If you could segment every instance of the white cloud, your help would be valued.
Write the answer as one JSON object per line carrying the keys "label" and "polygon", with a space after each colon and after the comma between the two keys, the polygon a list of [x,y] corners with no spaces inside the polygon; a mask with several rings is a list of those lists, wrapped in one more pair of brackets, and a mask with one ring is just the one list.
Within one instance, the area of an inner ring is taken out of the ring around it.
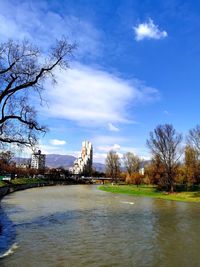
{"label": "white cloud", "polygon": [[118,144],[114,144],[113,149],[113,150],[118,151],[116,150],[120,150],[120,145]]}
{"label": "white cloud", "polygon": [[[123,144],[125,142],[126,143],[128,140],[125,141],[125,139],[123,140],[122,138],[122,145],[118,144],[114,144],[112,145],[112,140],[110,137],[110,140],[108,139],[106,144],[101,143],[101,145],[95,147],[95,153],[97,156],[95,157],[95,161],[98,162],[103,162],[103,158],[105,160],[106,157],[108,152],[111,150],[112,150],[116,151],[120,158],[123,158],[123,155],[128,152],[131,152],[137,155],[143,159],[145,160],[149,160],[151,158],[151,154],[150,156],[149,152],[146,147],[135,147]],[[107,142],[111,141],[110,143]],[[102,154],[102,158],[101,156]],[[105,140],[106,142],[106,139]]]}
{"label": "white cloud", "polygon": [[58,83],[54,86],[48,82],[46,85],[46,97],[50,108],[45,110],[45,113],[50,117],[62,118],[71,120],[83,125],[88,126],[110,125],[110,128],[117,130],[113,123],[125,123],[130,122],[127,108],[135,104],[139,101],[144,102],[151,100],[157,97],[158,93],[156,89],[147,87],[143,83],[136,80],[125,80],[111,73],[76,63],[74,63],[71,69],[64,71],[59,70],[56,74]]}
{"label": "white cloud", "polygon": [[[93,161],[97,163],[100,163],[105,164],[106,156],[107,158],[107,153],[100,153],[96,152],[98,153],[94,153],[93,157]],[[122,161],[123,155],[123,154],[119,152],[117,152],[117,154]]]}
{"label": "white cloud", "polygon": [[99,136],[95,136],[92,140],[92,143],[95,145],[99,145],[112,144],[123,143],[129,141],[130,141],[130,140],[124,137],[120,136],[116,136],[102,135],[97,135]]}
{"label": "white cloud", "polygon": [[[121,78],[111,73],[76,63],[67,71],[57,71],[57,84],[54,88],[49,82],[47,85],[47,100],[49,100],[49,110],[46,109],[47,116],[57,118],[62,118],[70,120],[89,126],[97,126],[102,125],[104,128],[108,126],[109,130],[116,132],[120,129],[115,126],[115,123],[125,123],[133,120],[133,114],[129,115],[128,109],[138,101],[145,102],[156,98],[158,94],[156,89],[148,87],[142,82],[135,79],[130,81]],[[66,11],[62,16],[54,11],[50,11],[48,1],[36,2],[32,6],[30,2],[22,1],[17,2],[12,0],[10,1],[0,1],[0,8],[1,12],[0,17],[0,33],[1,39],[14,38],[27,38],[41,46],[45,49],[54,39],[58,38],[62,35],[67,35],[71,41],[76,40],[80,45],[75,53],[80,55],[95,56],[99,54],[101,49],[101,32],[94,27],[91,23],[71,15]]]}
{"label": "white cloud", "polygon": [[66,141],[65,140],[51,139],[50,142],[51,145],[56,145],[54,146],[60,145],[58,146],[62,145],[65,145],[66,143]]}
{"label": "white cloud", "polygon": [[168,110],[164,110],[164,112],[163,113],[168,116],[172,115],[171,114]]}
{"label": "white cloud", "polygon": [[98,151],[105,152],[109,152],[111,150],[117,151],[123,153],[131,152],[135,154],[140,155],[142,151],[143,152],[144,152],[142,148],[138,148],[130,146],[127,146],[116,144],[112,145],[105,145],[97,146],[96,150]]}
{"label": "white cloud", "polygon": [[158,26],[159,25],[155,25],[152,19],[147,20],[149,21],[140,24],[135,27],[134,26],[135,35],[135,39],[138,41],[140,41],[144,39],[162,39],[168,36],[167,32],[165,31],[161,31]]}
{"label": "white cloud", "polygon": [[104,165],[105,161],[106,157],[107,157],[107,153],[94,153],[93,157],[93,161],[99,163],[103,163]]}
{"label": "white cloud", "polygon": [[112,145],[106,145],[98,146],[97,149],[99,151],[108,152],[112,150],[117,151],[121,150],[120,149],[120,145],[119,144],[116,144]]}
{"label": "white cloud", "polygon": [[111,131],[116,132],[120,131],[119,128],[118,128],[114,125],[112,123],[108,123],[108,129]]}
{"label": "white cloud", "polygon": [[27,39],[46,50],[56,39],[60,39],[64,34],[71,42],[75,42],[79,45],[75,55],[79,57],[84,57],[87,53],[87,57],[95,57],[101,54],[102,44],[100,41],[101,35],[101,31],[96,29],[92,24],[87,21],[75,16],[69,14],[68,10],[64,10],[62,15],[55,11],[51,11],[50,4],[46,1],[35,1],[33,5],[28,1],[15,1],[12,0],[8,1],[0,1],[0,37],[1,41],[9,38],[16,39]]}

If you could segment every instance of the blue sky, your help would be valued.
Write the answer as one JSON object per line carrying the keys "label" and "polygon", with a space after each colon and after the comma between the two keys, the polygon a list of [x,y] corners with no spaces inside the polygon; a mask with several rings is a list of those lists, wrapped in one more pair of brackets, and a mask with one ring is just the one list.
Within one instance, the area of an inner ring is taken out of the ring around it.
{"label": "blue sky", "polygon": [[43,98],[47,100],[48,105],[38,108],[40,121],[48,125],[50,131],[40,141],[40,146],[45,153],[53,153],[77,155],[83,139],[88,139],[94,144],[94,161],[103,162],[108,151],[113,148],[121,155],[129,150],[145,158],[150,156],[145,142],[150,133],[158,124],[173,123],[177,131],[185,133],[199,122],[200,74],[200,3],[196,1],[172,1],[98,0],[28,1],[0,0],[0,41],[4,41],[9,38],[18,39],[28,38],[35,43],[45,51],[54,40],[64,35],[72,42],[76,41],[79,45],[70,64],[72,69],[65,71],[56,70],[58,84],[54,87],[50,82],[46,83]]}

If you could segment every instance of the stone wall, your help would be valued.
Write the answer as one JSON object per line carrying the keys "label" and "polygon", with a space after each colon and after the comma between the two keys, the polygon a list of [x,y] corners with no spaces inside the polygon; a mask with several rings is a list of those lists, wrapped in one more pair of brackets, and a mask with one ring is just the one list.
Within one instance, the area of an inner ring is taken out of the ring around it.
{"label": "stone wall", "polygon": [[8,186],[3,186],[5,187],[0,187],[0,198],[1,198],[6,195],[10,193],[10,187]]}

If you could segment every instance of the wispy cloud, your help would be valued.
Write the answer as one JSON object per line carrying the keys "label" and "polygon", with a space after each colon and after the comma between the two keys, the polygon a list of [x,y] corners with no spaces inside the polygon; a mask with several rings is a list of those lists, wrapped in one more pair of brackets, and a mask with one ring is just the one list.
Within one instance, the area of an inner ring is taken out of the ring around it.
{"label": "wispy cloud", "polygon": [[120,146],[119,144],[113,144],[115,145],[110,145],[98,146],[96,149],[99,151],[108,152],[112,150],[117,151],[119,151],[121,147]]}
{"label": "wispy cloud", "polygon": [[119,132],[121,130],[113,124],[112,123],[108,123],[108,129],[111,131],[115,132]]}
{"label": "wispy cloud", "polygon": [[[129,80],[118,77],[118,75],[113,74],[106,70],[102,70],[98,67],[93,68],[86,65],[75,63],[69,71],[57,71],[57,84],[54,88],[51,84],[47,84],[47,88],[46,92],[49,103],[50,109],[46,110],[48,117],[62,118],[74,121],[80,124],[101,125],[107,127],[110,131],[117,132],[119,129],[115,124],[133,121],[133,114],[129,114],[128,109],[139,101],[144,102],[154,99],[158,96],[158,90],[147,86],[142,82],[138,80]],[[48,1],[36,2],[32,5],[31,2],[22,0],[16,1],[0,1],[0,35],[2,39],[13,38],[28,38],[33,42],[37,42],[37,45],[45,47],[55,39],[63,35],[67,35],[71,41],[77,41],[79,46],[75,54],[83,55],[87,55],[87,59],[90,55],[97,56],[101,47],[101,31],[97,29],[89,22],[68,13],[61,14],[51,9]]]}
{"label": "wispy cloud", "polygon": [[54,10],[51,10],[48,1],[35,1],[33,5],[30,1],[21,1],[23,0],[16,1],[10,0],[12,1],[0,1],[0,41],[7,40],[8,38],[17,39],[23,39],[25,38],[29,40],[45,50],[56,39],[60,39],[64,34],[71,42],[75,42],[78,44],[78,48],[76,52],[76,56],[83,57],[86,53],[88,57],[95,57],[100,54],[101,46],[100,38],[101,36],[101,31],[96,29],[90,22],[81,19],[68,13],[67,10],[61,15]]}
{"label": "wispy cloud", "polygon": [[105,160],[109,151],[112,150],[116,151],[121,160],[122,158],[123,160],[123,155],[128,152],[131,152],[139,156],[141,159],[146,160],[150,160],[151,156],[148,151],[144,148],[139,148],[124,146],[120,146],[119,144],[115,144],[113,145],[108,145],[96,147],[94,155],[94,161],[96,162],[105,163]]}
{"label": "wispy cloud", "polygon": [[113,144],[125,143],[131,140],[128,139],[128,138],[121,136],[104,135],[99,135],[94,137],[93,136],[92,140],[91,140],[95,147],[99,147],[100,146],[102,147],[106,145],[113,146]]}
{"label": "wispy cloud", "polygon": [[[77,17],[75,12],[69,13],[66,9],[61,12],[51,8],[52,6],[48,0],[39,1],[12,0],[8,1],[0,1],[0,42],[9,39],[7,38],[20,39],[26,38],[40,47],[45,51],[52,42],[64,35],[72,42],[76,41],[79,45],[75,54],[78,57],[74,60],[84,62],[84,65],[76,62],[71,63],[71,69],[64,71],[56,70],[57,83],[53,86],[50,82],[46,84],[46,91],[44,91],[44,99],[48,101],[49,108],[44,108],[40,114],[50,118],[51,128],[56,127],[56,118],[63,119],[61,124],[59,120],[59,135],[51,135],[57,137],[40,145],[40,147],[44,153],[53,153],[77,155],[78,151],[70,151],[67,149],[64,132],[68,130],[62,125],[66,125],[70,121],[75,122],[77,129],[77,136],[80,135],[79,126],[90,127],[95,126],[100,136],[95,137],[93,142],[96,147],[99,146],[100,150],[96,149],[94,156],[96,162],[98,159],[105,159],[107,150],[111,148],[123,152],[123,146],[126,141],[124,137],[116,135],[123,132],[123,123],[129,123],[134,121],[134,115],[133,106],[139,103],[144,103],[156,100],[159,94],[157,89],[148,86],[142,81],[135,79],[130,80],[123,78],[121,74],[116,74],[104,69],[97,65],[93,67],[86,64],[100,55],[107,56],[107,52],[103,48],[104,33],[101,29],[97,29],[91,21],[84,16]],[[137,40],[141,40],[145,38],[152,38],[159,39],[167,36],[166,31],[160,31],[150,18],[148,22],[141,24],[133,29],[138,31]],[[106,128],[108,133],[115,136],[103,136]],[[110,47],[108,42],[107,49]],[[97,60],[95,63],[100,64]],[[120,67],[116,64],[116,68]],[[46,118],[41,117],[42,120]]]}
{"label": "wispy cloud", "polygon": [[138,41],[140,41],[144,39],[162,39],[167,37],[168,35],[166,31],[162,30],[160,30],[158,25],[154,24],[153,20],[150,18],[148,21],[137,25],[138,26],[133,27],[134,29],[135,35],[135,39]]}
{"label": "wispy cloud", "polygon": [[163,113],[167,116],[173,115],[170,113],[172,112],[167,111],[169,110],[164,110]]}
{"label": "wispy cloud", "polygon": [[50,142],[51,146],[52,145],[58,146],[56,145],[61,146],[66,144],[66,141],[64,140],[55,139],[51,139]]}
{"label": "wispy cloud", "polygon": [[86,66],[75,62],[70,70],[66,71],[58,71],[56,74],[58,83],[55,85],[49,84],[51,83],[46,84],[46,96],[50,108],[45,110],[45,112],[49,117],[62,118],[77,122],[78,124],[90,126],[109,125],[110,130],[117,131],[117,129],[114,125],[114,123],[125,123],[130,122],[130,120],[127,107],[129,107],[139,102],[145,102],[154,99],[158,96],[158,90],[146,86],[137,80],[126,80],[106,71]]}

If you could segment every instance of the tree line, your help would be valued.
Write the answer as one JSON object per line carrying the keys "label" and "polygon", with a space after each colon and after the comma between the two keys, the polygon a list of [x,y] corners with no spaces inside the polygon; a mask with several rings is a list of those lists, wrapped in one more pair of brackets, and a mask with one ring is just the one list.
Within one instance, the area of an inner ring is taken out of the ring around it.
{"label": "tree line", "polygon": [[[16,41],[10,40],[0,44],[0,148],[6,149],[7,144],[33,146],[37,145],[39,133],[45,133],[47,130],[46,126],[39,124],[37,117],[37,113],[32,103],[32,97],[35,93],[42,104],[42,92],[44,88],[44,83],[47,78],[56,83],[55,68],[65,69],[69,68],[69,62],[77,44],[71,44],[64,38],[56,41],[54,46],[52,46],[45,52],[27,41]],[[124,155],[123,164],[126,172],[121,175],[121,161],[116,152],[111,150],[106,157],[106,171],[107,175],[117,182],[118,177],[122,176],[128,182],[137,184],[149,181],[149,183],[158,185],[161,188],[165,188],[172,193],[178,184],[183,184],[188,186],[195,185],[199,185],[200,177],[200,126],[198,125],[189,131],[186,140],[186,146],[182,147],[183,136],[175,130],[171,124],[158,125],[150,135],[147,143],[152,155],[151,163],[145,169],[145,176],[140,171],[142,161],[138,156],[129,152]]]}
{"label": "tree line", "polygon": [[[200,183],[200,125],[197,125],[195,128],[191,129],[184,140],[182,134],[177,132],[172,124],[166,124],[162,125],[158,125],[150,134],[147,140],[147,144],[152,156],[151,160],[146,165],[143,160],[136,155],[130,152],[124,154],[122,161],[117,153],[112,150],[107,155],[106,162],[106,175],[112,178],[117,183],[119,179],[127,181],[125,183],[132,183],[138,185],[142,183],[148,184],[157,185],[159,189],[172,192],[181,186],[188,189],[193,186],[198,186]],[[183,141],[185,141],[185,145],[183,145]],[[122,164],[124,170],[122,172]]]}

